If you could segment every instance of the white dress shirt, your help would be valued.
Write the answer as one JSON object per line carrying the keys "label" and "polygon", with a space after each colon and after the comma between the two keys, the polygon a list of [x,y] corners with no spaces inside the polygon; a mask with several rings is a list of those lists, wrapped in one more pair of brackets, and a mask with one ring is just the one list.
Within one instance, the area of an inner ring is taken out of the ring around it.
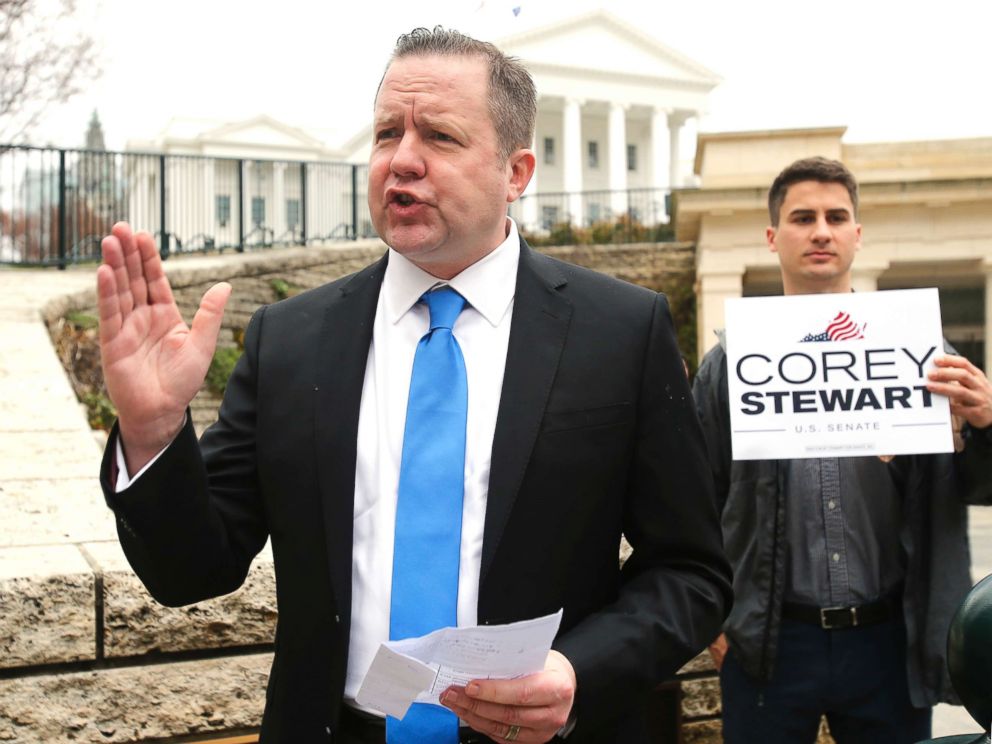
{"label": "white dress shirt", "polygon": [[[354,514],[351,630],[345,696],[351,705],[380,643],[388,640],[395,519],[400,466],[411,373],[417,344],[429,328],[429,310],[418,298],[440,282],[391,249],[378,301],[364,382],[359,418]],[[497,249],[447,282],[468,301],[452,330],[465,359],[468,388],[468,401],[462,527],[457,612],[458,626],[476,625],[478,589],[492,446],[504,372],[520,248],[516,225],[508,219],[509,235]]]}

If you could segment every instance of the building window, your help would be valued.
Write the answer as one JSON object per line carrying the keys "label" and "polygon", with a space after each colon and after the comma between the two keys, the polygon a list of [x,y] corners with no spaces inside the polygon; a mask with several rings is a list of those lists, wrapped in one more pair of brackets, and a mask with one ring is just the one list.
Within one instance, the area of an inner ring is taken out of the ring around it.
{"label": "building window", "polygon": [[555,165],[555,142],[553,137],[544,137],[544,156],[543,161],[545,165]]}
{"label": "building window", "polygon": [[599,166],[599,162],[598,141],[588,141],[588,167],[591,169],[597,169]]}
{"label": "building window", "polygon": [[300,225],[300,201],[297,199],[287,199],[286,204],[286,215],[287,229],[294,231]]}
{"label": "building window", "polygon": [[634,144],[627,144],[627,171],[637,171],[637,146]]}
{"label": "building window", "polygon": [[554,206],[544,206],[542,209],[542,229],[547,230],[551,230],[558,222],[558,208]]}
{"label": "building window", "polygon": [[220,227],[226,227],[230,219],[230,207],[231,199],[229,195],[217,195],[215,198],[216,221]]}
{"label": "building window", "polygon": [[588,220],[590,224],[599,221],[601,218],[602,211],[601,204],[597,202],[593,202],[588,205]]}
{"label": "building window", "polygon": [[252,197],[251,204],[252,223],[256,227],[262,226],[265,222],[265,197]]}

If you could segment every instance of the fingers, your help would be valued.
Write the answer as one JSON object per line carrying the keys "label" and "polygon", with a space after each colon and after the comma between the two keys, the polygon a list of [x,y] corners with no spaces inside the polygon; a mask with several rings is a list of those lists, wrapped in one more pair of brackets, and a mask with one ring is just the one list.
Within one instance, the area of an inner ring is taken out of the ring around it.
{"label": "fingers", "polygon": [[929,372],[928,377],[927,388],[933,393],[946,396],[949,400],[951,414],[965,418],[973,426],[983,428],[992,424],[992,384],[981,370],[962,356],[948,355],[935,360],[936,367]]}
{"label": "fingers", "polygon": [[211,357],[215,349],[223,317],[224,310],[232,290],[232,286],[224,281],[213,286],[205,293],[198,310],[193,318],[189,340],[205,357]]}
{"label": "fingers", "polygon": [[977,372],[981,372],[968,359],[962,356],[946,354],[933,360],[936,366],[942,368],[960,368],[965,369],[972,373]]}
{"label": "fingers", "polygon": [[114,290],[118,297],[118,306],[123,316],[130,313],[134,303],[131,293],[131,285],[126,264],[124,245],[122,239],[126,242],[129,238],[129,229],[125,223],[119,223],[113,227],[117,232],[105,237],[101,243],[103,263],[112,270],[114,285]]}
{"label": "fingers", "polygon": [[143,273],[142,259],[138,246],[139,239],[143,236],[148,237],[146,233],[141,233],[132,236],[130,228],[126,223],[117,223],[112,230],[112,235],[118,239],[122,247],[125,269],[134,307],[139,307],[147,303],[147,283]]}
{"label": "fingers", "polygon": [[709,645],[708,650],[717,670],[720,671],[728,649],[728,644],[725,635],[722,633]]}
{"label": "fingers", "polygon": [[544,671],[517,680],[477,680],[470,682],[466,688],[452,687],[443,694],[441,701],[474,729],[498,740],[525,742],[547,742],[566,724],[573,704],[576,686],[574,672],[566,658],[552,650]]}
{"label": "fingers", "polygon": [[561,726],[556,725],[546,710],[503,706],[482,702],[471,698],[465,694],[464,689],[452,687],[442,695],[442,702],[462,720],[475,730],[497,740],[524,742],[543,742],[551,739]]}
{"label": "fingers", "polygon": [[107,344],[114,339],[119,332],[122,324],[122,318],[117,283],[114,276],[114,270],[109,266],[105,264],[97,268],[97,305],[99,321],[99,332],[101,345]]}
{"label": "fingers", "polygon": [[143,279],[147,286],[147,298],[149,303],[156,304],[174,304],[173,294],[165,273],[161,258],[152,236],[142,231],[135,236],[136,252],[140,256],[141,272]]}
{"label": "fingers", "polygon": [[164,273],[159,255],[152,237],[146,232],[133,233],[127,222],[118,222],[113,227],[110,234],[104,238],[101,244],[104,264],[112,270],[118,296],[119,309],[124,318],[134,309],[152,302],[173,303],[172,294]]}

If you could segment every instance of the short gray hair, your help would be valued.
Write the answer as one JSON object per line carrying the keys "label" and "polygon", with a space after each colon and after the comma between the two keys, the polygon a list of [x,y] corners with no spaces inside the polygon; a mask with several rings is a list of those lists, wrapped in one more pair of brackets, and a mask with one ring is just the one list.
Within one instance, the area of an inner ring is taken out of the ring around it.
{"label": "short gray hair", "polygon": [[486,62],[489,74],[488,105],[491,121],[496,132],[500,157],[506,160],[515,149],[531,147],[536,119],[536,89],[531,75],[517,58],[506,55],[493,44],[477,40],[457,31],[436,26],[432,29],[418,28],[398,38],[389,63],[401,58],[420,56],[451,56],[478,57]]}

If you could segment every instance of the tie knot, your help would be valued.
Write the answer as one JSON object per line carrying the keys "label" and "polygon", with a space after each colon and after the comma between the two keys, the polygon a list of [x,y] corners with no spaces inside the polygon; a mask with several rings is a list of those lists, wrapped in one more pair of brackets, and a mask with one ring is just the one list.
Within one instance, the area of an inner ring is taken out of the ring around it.
{"label": "tie knot", "polygon": [[445,328],[451,330],[465,304],[465,298],[449,286],[445,286],[433,291],[425,293],[421,298],[428,306],[430,314],[430,330],[432,331],[438,328]]}

